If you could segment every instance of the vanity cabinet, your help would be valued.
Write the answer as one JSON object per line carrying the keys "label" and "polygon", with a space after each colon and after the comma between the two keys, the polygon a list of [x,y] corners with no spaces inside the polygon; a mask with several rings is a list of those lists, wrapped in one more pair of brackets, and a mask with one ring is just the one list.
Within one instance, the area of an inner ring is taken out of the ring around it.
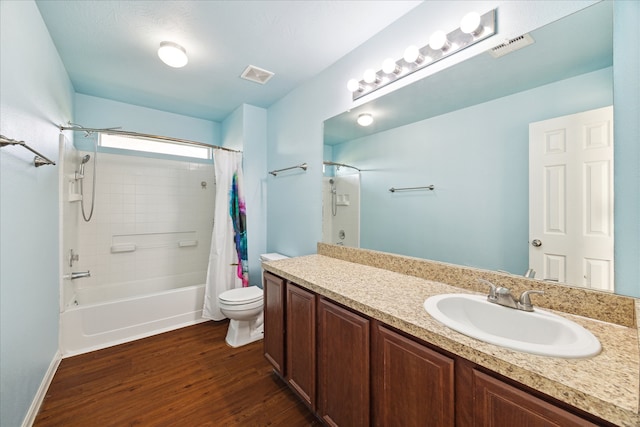
{"label": "vanity cabinet", "polygon": [[514,426],[549,427],[553,426],[562,427],[594,427],[605,424],[595,424],[564,409],[504,382],[494,377],[474,369],[472,373],[473,379],[473,409],[472,414],[473,426],[488,427],[507,427]]}
{"label": "vanity cabinet", "polygon": [[433,350],[386,327],[378,322],[374,322],[372,362],[374,426],[439,427],[453,427],[455,423],[454,366],[454,359]]}
{"label": "vanity cabinet", "polygon": [[316,406],[316,297],[314,293],[305,290],[289,282],[286,287],[286,326],[286,380],[290,386],[307,404],[314,411]]}
{"label": "vanity cabinet", "polygon": [[467,360],[399,331],[272,274],[264,272],[265,307],[265,329],[264,344],[265,356],[277,372],[326,425],[349,427],[370,426],[499,427],[528,426],[533,427],[614,426],[609,423],[483,368]]}
{"label": "vanity cabinet", "polygon": [[370,353],[369,332],[369,320],[324,298],[320,297],[318,301],[318,408],[318,414],[328,426],[346,426],[350,427],[369,426],[370,420],[370,374],[369,357]]}
{"label": "vanity cabinet", "polygon": [[268,272],[264,272],[263,279],[264,301],[264,338],[263,340],[265,357],[273,366],[276,372],[281,376],[285,376],[285,280]]}

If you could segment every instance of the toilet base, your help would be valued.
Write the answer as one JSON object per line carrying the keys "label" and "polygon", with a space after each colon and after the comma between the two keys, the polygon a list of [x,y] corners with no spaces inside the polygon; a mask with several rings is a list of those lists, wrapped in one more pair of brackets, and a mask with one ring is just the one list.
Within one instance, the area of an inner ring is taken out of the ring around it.
{"label": "toilet base", "polygon": [[225,342],[231,347],[236,348],[263,339],[264,329],[262,319],[250,321],[230,320]]}

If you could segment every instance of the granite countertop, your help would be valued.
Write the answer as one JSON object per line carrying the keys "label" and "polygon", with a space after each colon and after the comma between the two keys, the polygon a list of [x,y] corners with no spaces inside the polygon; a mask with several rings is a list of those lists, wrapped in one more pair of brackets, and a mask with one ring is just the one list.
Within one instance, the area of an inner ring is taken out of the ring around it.
{"label": "granite countertop", "polygon": [[[623,426],[640,426],[639,404],[640,400],[640,362],[639,329],[627,327],[579,316],[548,310],[568,318],[590,330],[602,343],[602,353],[589,359],[566,359],[533,355],[503,348],[471,338],[450,329],[432,318],[423,307],[424,300],[431,296],[446,293],[475,293],[468,290],[433,281],[320,255],[311,255],[263,263],[264,269],[308,289],[450,352],[613,423]],[[640,304],[636,303],[636,310],[640,316]]]}

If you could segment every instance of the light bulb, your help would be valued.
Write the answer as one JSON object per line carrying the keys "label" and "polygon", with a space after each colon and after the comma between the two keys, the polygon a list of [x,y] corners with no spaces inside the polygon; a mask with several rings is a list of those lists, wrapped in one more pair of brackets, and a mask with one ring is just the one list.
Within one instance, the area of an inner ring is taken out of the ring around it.
{"label": "light bulb", "polygon": [[363,77],[363,79],[366,83],[370,84],[378,82],[379,80],[375,70],[370,68],[370,69],[365,70]]}
{"label": "light bulb", "polygon": [[181,46],[173,42],[164,41],[160,43],[160,47],[158,50],[158,55],[161,60],[166,64],[172,67],[177,68],[184,67],[188,62],[188,58],[186,54],[186,50]]}
{"label": "light bulb", "polygon": [[363,89],[358,80],[354,79],[350,79],[347,83],[347,89],[351,92],[363,91],[361,90]]}
{"label": "light bulb", "polygon": [[463,33],[467,34],[471,34],[477,36],[481,34],[483,30],[483,26],[481,24],[481,16],[476,12],[470,12],[463,17],[460,24],[460,28]]}
{"label": "light bulb", "polygon": [[429,40],[429,47],[434,50],[445,50],[449,48],[450,44],[449,40],[447,38],[446,34],[442,31],[437,31],[432,34]]}
{"label": "light bulb", "polygon": [[420,53],[419,48],[414,45],[410,45],[412,46],[407,47],[404,53],[403,59],[408,63],[418,63],[423,62],[424,58]]}
{"label": "light bulb", "polygon": [[386,74],[399,74],[401,70],[401,69],[397,64],[393,58],[388,58],[383,61],[382,66],[382,71]]}
{"label": "light bulb", "polygon": [[369,113],[363,113],[358,116],[357,121],[358,124],[364,127],[371,125],[373,122],[373,116]]}

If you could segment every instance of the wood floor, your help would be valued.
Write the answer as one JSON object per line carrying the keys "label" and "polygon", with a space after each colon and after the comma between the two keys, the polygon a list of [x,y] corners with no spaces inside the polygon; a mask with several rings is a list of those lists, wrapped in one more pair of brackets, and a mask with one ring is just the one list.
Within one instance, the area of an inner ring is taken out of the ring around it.
{"label": "wood floor", "polygon": [[63,359],[56,373],[34,424],[35,427],[56,426],[186,426],[321,426],[320,422],[273,372],[263,355],[262,341],[235,349],[228,347],[224,341],[228,322],[207,322],[83,355]]}

